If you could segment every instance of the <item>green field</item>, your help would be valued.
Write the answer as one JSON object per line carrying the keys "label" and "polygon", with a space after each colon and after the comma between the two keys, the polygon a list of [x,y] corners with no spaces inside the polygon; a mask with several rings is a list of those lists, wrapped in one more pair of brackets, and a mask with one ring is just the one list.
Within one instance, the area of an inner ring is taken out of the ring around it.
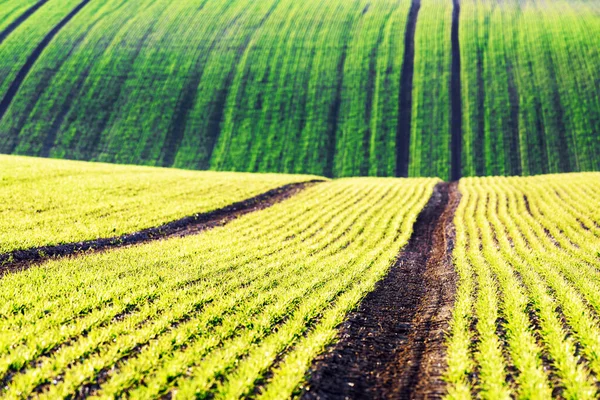
{"label": "green field", "polygon": [[459,188],[463,197],[456,215],[457,239],[454,261],[460,277],[448,350],[448,364],[449,398],[468,399],[474,391],[483,399],[503,399],[518,398],[545,399],[558,397],[568,399],[594,399],[599,395],[600,361],[600,215],[600,173],[539,176],[531,178],[468,178],[461,181]]}
{"label": "green field", "polygon": [[[13,269],[9,258],[0,268],[0,398],[164,398],[286,398],[302,396],[310,382],[316,359],[339,342],[345,321],[369,293],[386,287],[377,283],[402,266],[407,254],[415,251],[414,240],[423,234],[423,223],[445,184],[434,178],[345,178],[318,182],[275,204],[200,232],[97,251],[77,252],[22,261]],[[439,339],[441,351],[428,353],[440,370],[440,384],[427,383],[447,399],[596,399],[600,390],[600,173],[577,173],[528,177],[463,178],[457,187],[461,195],[452,226],[443,226],[445,232],[456,232],[431,248],[431,253],[450,250],[446,273],[457,276],[446,282],[453,294]],[[190,213],[211,210],[290,182],[313,180],[314,176],[204,172],[3,156],[0,190],[3,208],[0,256],[13,250],[126,233],[157,225]],[[416,306],[416,318],[407,322],[400,312],[398,326],[416,326],[429,311]],[[409,264],[400,279],[408,283],[416,278],[422,266]],[[370,314],[360,314],[368,336],[378,324]],[[383,303],[383,310],[409,312],[407,303]],[[423,285],[435,285],[433,274],[424,280]],[[429,229],[437,231],[435,217]],[[390,366],[402,371],[404,363]],[[437,326],[426,321],[426,330]],[[395,350],[383,343],[385,351]]]}
{"label": "green field", "polygon": [[287,398],[304,381],[304,374],[314,357],[335,338],[337,325],[386,272],[410,236],[413,223],[432,192],[436,179],[353,178],[321,183],[284,202],[205,233],[96,254],[48,262],[25,271],[0,278],[0,376],[4,383],[0,395],[7,398],[20,397],[62,398],[78,393],[101,398],[114,398],[126,394],[132,398],[156,398],[170,393],[182,398],[236,398],[250,394],[262,398]]}
{"label": "green field", "polygon": [[[326,176],[431,176],[449,179],[453,152],[457,155],[463,175],[515,175],[600,169],[600,84],[597,77],[600,66],[597,38],[600,34],[600,9],[594,1],[485,1],[463,0],[459,19],[454,22],[452,1],[421,0],[412,35],[408,30],[411,1],[381,0],[309,0],[301,2],[289,0],[197,0],[173,3],[167,0],[47,0],[31,14],[26,12],[36,1],[0,1],[0,153],[213,170],[304,173]],[[450,91],[452,51],[460,52],[460,72],[461,104],[454,104],[462,119],[461,146],[451,148],[450,114],[452,98]],[[451,48],[451,26],[459,24],[460,48]],[[404,51],[405,39],[414,41],[414,58]],[[402,75],[413,67],[413,79],[402,85]],[[408,124],[410,138],[401,139],[401,124]],[[408,90],[412,101],[401,105]]]}
{"label": "green field", "polygon": [[597,38],[600,34],[600,8],[597,2],[555,0],[548,2],[510,1],[499,3],[464,0],[461,5],[461,44],[464,130],[463,171],[465,175],[527,175],[600,169],[600,158],[596,156],[600,150],[600,83],[597,72],[600,64],[600,53]]}
{"label": "green field", "polygon": [[600,0],[0,0],[0,399],[285,399],[318,400],[431,398],[449,400],[600,400]]}
{"label": "green field", "polygon": [[249,198],[287,184],[324,178],[298,175],[230,173],[137,167],[58,160],[48,160],[25,157],[0,156],[0,202],[3,206],[0,210],[0,254],[29,248],[117,236],[167,223],[180,218],[211,211]]}

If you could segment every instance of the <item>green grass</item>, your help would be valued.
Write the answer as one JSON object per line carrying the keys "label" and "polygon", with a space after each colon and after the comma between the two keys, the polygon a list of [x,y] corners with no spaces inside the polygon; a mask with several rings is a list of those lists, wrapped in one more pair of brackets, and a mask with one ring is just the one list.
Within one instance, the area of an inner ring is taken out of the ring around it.
{"label": "green grass", "polygon": [[284,185],[319,178],[312,176],[273,174],[258,174],[192,171],[146,167],[126,166],[0,155],[0,204],[4,204],[0,211],[0,253],[42,246],[116,236],[159,225],[187,216],[211,211],[260,194]]}
{"label": "green grass", "polygon": [[[309,0],[301,2],[289,0],[198,0],[174,3],[166,0],[143,0],[134,4],[123,0],[99,0],[88,3],[49,43],[25,78],[0,123],[0,152],[98,161],[198,169],[267,172],[308,173],[326,176],[394,176],[396,168],[398,124],[405,117],[399,109],[400,81],[404,58],[404,40],[410,1],[382,0]],[[600,32],[599,8],[594,2],[553,0],[544,3],[508,1],[501,2],[464,0],[460,17],[460,32],[463,129],[462,171],[466,175],[528,175],[547,172],[599,170],[600,90],[596,72],[600,67],[600,54],[594,40]],[[448,177],[450,154],[450,80],[452,5],[449,1],[423,0],[416,25],[409,175]],[[0,98],[4,96],[28,57],[49,31],[81,1],[50,0],[0,43]],[[6,26],[34,2],[7,1],[0,3],[0,29]]]}
{"label": "green grass", "polygon": [[5,275],[0,281],[0,376],[3,381],[0,396],[55,398],[75,395],[84,386],[93,397],[114,398],[127,392],[130,398],[155,398],[169,393],[184,397],[236,398],[251,394],[263,398],[287,398],[299,387],[313,358],[335,338],[340,321],[384,275],[411,234],[413,223],[431,195],[436,179],[353,178],[322,183],[268,209],[246,215],[225,226],[194,235],[68,259],[50,261],[18,273]]}
{"label": "green grass", "polygon": [[448,367],[449,398],[464,399],[474,394],[485,399],[514,398],[546,399],[560,396],[567,399],[594,399],[598,394],[597,382],[600,377],[600,298],[599,221],[600,175],[596,173],[583,174],[549,175],[527,178],[467,178],[462,180],[459,187],[463,197],[455,218],[457,233],[454,261],[460,277],[451,331],[448,341]]}

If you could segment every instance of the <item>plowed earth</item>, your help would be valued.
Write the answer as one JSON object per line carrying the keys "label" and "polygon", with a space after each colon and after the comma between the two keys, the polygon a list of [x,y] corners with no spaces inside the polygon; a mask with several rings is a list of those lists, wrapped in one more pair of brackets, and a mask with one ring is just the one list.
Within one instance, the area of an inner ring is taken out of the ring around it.
{"label": "plowed earth", "polygon": [[339,341],[313,362],[308,383],[302,396],[305,399],[372,399],[395,398],[407,399],[440,398],[445,394],[442,375],[444,368],[444,338],[451,316],[457,277],[452,266],[451,255],[454,245],[453,216],[460,198],[456,183],[441,183],[436,186],[433,196],[417,220],[412,237],[387,275],[362,302],[357,310],[351,313],[340,329]]}

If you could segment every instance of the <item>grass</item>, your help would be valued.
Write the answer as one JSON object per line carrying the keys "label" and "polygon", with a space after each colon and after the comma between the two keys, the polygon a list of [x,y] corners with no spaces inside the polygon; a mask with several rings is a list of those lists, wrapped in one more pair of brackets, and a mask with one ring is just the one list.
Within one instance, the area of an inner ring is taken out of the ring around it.
{"label": "grass", "polygon": [[317,178],[313,176],[189,171],[159,168],[115,165],[0,155],[0,203],[4,205],[0,211],[0,253],[42,246],[116,236],[163,224],[187,216],[211,211],[290,183],[306,181]]}
{"label": "grass", "polygon": [[[332,177],[396,175],[397,154],[405,152],[396,141],[399,124],[407,115],[400,115],[400,82],[404,59],[404,43],[410,1],[381,0],[321,1],[264,0],[259,2],[246,0],[180,2],[145,0],[135,4],[122,0],[102,0],[88,3],[55,35],[28,72],[0,122],[0,152],[119,163],[235,171],[306,173]],[[599,31],[597,4],[589,1],[552,0],[546,3],[507,1],[500,3],[466,0],[461,3],[460,32],[463,131],[462,170],[464,175],[528,175],[551,172],[599,170],[600,87],[596,78],[600,56],[593,40]],[[408,176],[449,176],[450,138],[451,1],[422,0],[416,23],[412,113]],[[4,97],[31,53],[47,34],[81,2],[49,0],[6,37],[0,45],[0,96]],[[34,3],[9,0],[0,5],[0,29],[7,26]]]}
{"label": "grass", "polygon": [[359,179],[355,178],[322,183],[268,209],[246,215],[225,226],[197,235],[155,242],[103,253],[47,262],[25,271],[4,276],[0,282],[0,375],[3,380],[2,396],[54,398],[83,393],[99,398],[114,398],[126,393],[135,399],[174,394],[183,397],[233,398],[250,395],[263,398],[288,397],[298,389],[313,358],[335,338],[337,326],[384,274],[412,233],[412,226],[438,180]]}
{"label": "grass", "polygon": [[595,173],[548,175],[526,178],[467,178],[462,180],[459,187],[463,197],[455,218],[457,237],[454,261],[460,277],[450,337],[448,341],[448,364],[449,398],[471,398],[472,393],[482,398],[540,398],[593,399],[598,395],[600,332],[599,310],[600,264],[598,257],[600,231],[598,210],[600,174]]}

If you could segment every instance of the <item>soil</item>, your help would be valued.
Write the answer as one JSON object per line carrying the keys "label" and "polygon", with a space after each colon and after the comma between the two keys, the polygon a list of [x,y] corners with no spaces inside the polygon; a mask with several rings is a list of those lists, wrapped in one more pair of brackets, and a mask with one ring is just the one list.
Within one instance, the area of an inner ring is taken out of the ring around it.
{"label": "soil", "polygon": [[461,83],[461,70],[460,49],[459,32],[460,10],[460,0],[453,0],[453,7],[451,31],[451,47],[452,51],[450,93],[451,97],[451,178],[455,182],[461,178],[462,170],[461,166],[462,160],[462,106]]}
{"label": "soil", "polygon": [[400,79],[399,102],[399,108],[398,112],[399,116],[396,139],[396,176],[401,177],[407,177],[409,165],[412,105],[413,79],[414,74],[415,38],[417,19],[421,4],[420,0],[412,0],[411,6],[408,14],[404,40],[404,53],[403,62]]}
{"label": "soil", "polygon": [[323,181],[317,180],[290,184],[269,191],[249,199],[235,203],[220,209],[205,213],[197,214],[173,221],[163,225],[120,236],[52,246],[47,246],[15,251],[8,253],[0,254],[0,275],[25,269],[41,261],[51,258],[56,258],[75,255],[86,252],[99,251],[173,237],[180,237],[199,233],[205,230],[224,225],[233,220],[248,213],[262,210],[291,197],[308,187]]}
{"label": "soil", "polygon": [[348,317],[341,327],[337,343],[333,345],[313,362],[306,387],[302,395],[302,399],[424,399],[441,398],[446,391],[442,376],[445,366],[445,334],[448,330],[456,288],[457,276],[452,265],[451,254],[454,247],[455,236],[453,217],[460,198],[456,183],[441,183],[436,186],[431,199],[417,219],[412,237],[387,275]]}

